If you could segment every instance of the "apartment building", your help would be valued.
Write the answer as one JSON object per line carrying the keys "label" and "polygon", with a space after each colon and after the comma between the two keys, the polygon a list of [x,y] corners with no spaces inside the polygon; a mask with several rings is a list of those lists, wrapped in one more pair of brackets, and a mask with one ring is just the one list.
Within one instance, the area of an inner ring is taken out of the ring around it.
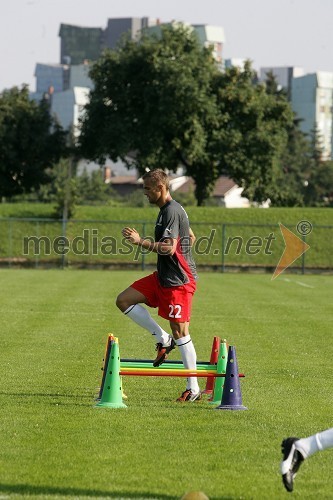
{"label": "apartment building", "polygon": [[115,49],[123,36],[127,35],[132,39],[136,39],[139,35],[142,29],[148,27],[156,25],[159,21],[158,19],[152,19],[147,17],[139,18],[109,18],[106,29],[99,28],[75,26],[66,24],[61,24],[59,32],[60,42],[60,63],[77,65],[81,64],[85,61],[94,61],[98,59],[105,48]]}
{"label": "apartment building", "polygon": [[302,131],[308,134],[317,129],[321,139],[321,146],[323,150],[322,156],[324,160],[328,160],[333,159],[333,151],[332,144],[333,140],[332,129],[333,107],[333,73],[329,72],[319,72],[321,71],[292,79],[292,106],[294,111],[302,120],[300,124]]}
{"label": "apartment building", "polygon": [[285,89],[293,110],[300,119],[300,127],[303,132],[310,135],[316,130],[319,132],[323,152],[322,156],[324,160],[328,160],[333,159],[333,146],[332,148],[333,136],[332,122],[333,114],[333,73],[327,72],[318,72],[310,74],[304,74],[304,69],[297,67],[265,67],[260,69],[260,80],[263,81],[267,78],[267,73],[272,73],[275,77],[278,84]]}
{"label": "apartment building", "polygon": [[48,91],[50,87],[53,87],[54,92],[60,92],[64,90],[69,87],[69,66],[62,64],[45,64],[37,63],[35,68],[36,86],[36,92],[42,94]]}
{"label": "apartment building", "polygon": [[78,65],[82,63],[86,60],[90,60],[92,61],[97,60],[100,56],[103,48],[104,32],[102,28],[84,27],[76,26],[65,24],[61,24],[59,32],[59,36],[61,41],[60,46],[60,64],[69,64]]}

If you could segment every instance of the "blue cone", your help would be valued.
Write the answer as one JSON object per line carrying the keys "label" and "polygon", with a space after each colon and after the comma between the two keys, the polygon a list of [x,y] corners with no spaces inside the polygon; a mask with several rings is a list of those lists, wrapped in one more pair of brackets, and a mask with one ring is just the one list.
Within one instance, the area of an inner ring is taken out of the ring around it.
{"label": "blue cone", "polygon": [[248,408],[242,405],[242,399],[236,355],[236,351],[234,346],[229,346],[227,367],[221,404],[215,408],[217,409],[224,410],[247,410]]}

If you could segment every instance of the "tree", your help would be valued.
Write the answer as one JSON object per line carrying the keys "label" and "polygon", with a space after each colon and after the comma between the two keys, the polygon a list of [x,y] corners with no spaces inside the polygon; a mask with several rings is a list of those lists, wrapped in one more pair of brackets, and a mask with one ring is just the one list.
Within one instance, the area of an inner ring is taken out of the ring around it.
{"label": "tree", "polygon": [[126,40],[118,50],[105,53],[92,69],[91,76],[95,85],[83,119],[80,140],[81,154],[87,158],[101,162],[109,155],[114,161],[119,157],[129,166],[136,166],[141,173],[147,168],[161,167],[173,171],[180,165],[185,166],[187,174],[195,180],[195,195],[199,206],[209,196],[219,175],[223,173],[231,177],[241,186],[245,188],[244,194],[254,201],[263,201],[269,197],[279,168],[278,158],[287,140],[286,128],[292,121],[292,111],[285,97],[278,99],[266,92],[264,85],[257,85],[251,63],[247,62],[244,71],[234,67],[221,74],[214,60],[210,49],[202,47],[195,34],[183,26],[171,27],[161,27],[161,37],[144,37],[138,42]]}
{"label": "tree", "polygon": [[312,173],[304,188],[305,193],[304,197],[306,206],[322,206],[333,207],[333,161],[322,161]]}
{"label": "tree", "polygon": [[81,202],[88,203],[95,203],[106,202],[110,197],[111,191],[109,186],[105,183],[101,170],[95,170],[89,175],[86,168],[81,175],[77,178],[78,190],[80,197]]}
{"label": "tree", "polygon": [[54,170],[52,199],[55,203],[55,208],[54,215],[58,218],[62,218],[64,221],[70,219],[75,213],[76,206],[79,200],[78,188],[77,178],[72,176],[73,166],[73,158],[62,158],[55,166]]}
{"label": "tree", "polygon": [[323,160],[322,155],[323,151],[322,140],[319,130],[315,126],[310,135],[310,158],[309,165],[306,171],[306,181],[304,184],[304,202],[306,206],[333,206],[333,161]]}
{"label": "tree", "polygon": [[248,60],[243,70],[236,67],[231,68],[217,76],[215,85],[220,115],[219,129],[214,131],[215,146],[216,150],[215,154],[219,156],[219,171],[230,177],[240,186],[244,187],[243,195],[256,202],[262,202],[271,197],[275,190],[276,182],[280,171],[279,158],[287,142],[288,136],[286,130],[292,123],[293,115],[291,108],[286,98],[282,93],[278,96],[273,94],[264,85],[255,83],[255,74]]}
{"label": "tree", "polygon": [[50,115],[47,102],[37,103],[29,99],[28,87],[24,86],[20,89],[16,87],[5,91],[0,94],[0,197],[6,197],[10,198],[16,195],[30,192],[49,180],[48,170],[62,155],[66,154],[66,134]]}
{"label": "tree", "polygon": [[275,187],[270,198],[273,206],[304,206],[304,189],[307,184],[307,171],[311,168],[310,143],[305,133],[300,130],[300,120],[295,116],[292,124],[287,128],[288,138],[286,145],[280,156],[280,170],[276,180]]}
{"label": "tree", "polygon": [[200,205],[212,188],[217,177],[218,173],[207,153],[207,124],[216,122],[217,112],[215,97],[210,90],[212,75],[218,71],[210,50],[201,46],[195,34],[183,26],[169,27],[161,26],[161,37],[142,36],[139,43],[127,39],[117,51],[109,51],[97,62],[91,73],[95,86],[89,103],[86,108],[87,113],[82,124],[80,143],[82,156],[102,162],[108,155],[114,160],[120,158],[129,166],[136,166],[141,173],[147,168],[161,167],[174,172],[181,163],[186,166],[187,174],[193,177],[196,182],[198,201]]}

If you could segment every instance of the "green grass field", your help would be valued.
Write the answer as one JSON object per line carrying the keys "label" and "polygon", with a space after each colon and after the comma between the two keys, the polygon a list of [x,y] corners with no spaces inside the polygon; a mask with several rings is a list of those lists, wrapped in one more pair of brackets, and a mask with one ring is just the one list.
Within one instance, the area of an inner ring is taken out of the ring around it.
{"label": "green grass field", "polygon": [[[304,436],[332,426],[333,276],[301,276],[284,274],[272,282],[269,275],[201,273],[194,302],[191,333],[199,359],[209,359],[213,335],[220,335],[236,346],[239,369],[247,375],[241,381],[243,403],[250,410],[238,412],[217,411],[205,401],[191,404],[178,404],[173,402],[184,388],[183,379],[130,377],[123,379],[128,409],[98,409],[94,407],[94,398],[101,379],[101,368],[107,334],[111,332],[119,337],[121,357],[154,357],[154,347],[151,336],[122,315],[114,305],[115,295],[142,274],[130,271],[70,271],[1,270],[0,311],[0,498],[53,498],[178,499],[188,490],[202,490],[212,499],[281,499],[288,496],[282,485],[279,469],[281,439],[289,435]],[[295,483],[294,498],[332,499],[332,449],[313,456],[302,466]],[[180,359],[176,351],[171,358]]]}

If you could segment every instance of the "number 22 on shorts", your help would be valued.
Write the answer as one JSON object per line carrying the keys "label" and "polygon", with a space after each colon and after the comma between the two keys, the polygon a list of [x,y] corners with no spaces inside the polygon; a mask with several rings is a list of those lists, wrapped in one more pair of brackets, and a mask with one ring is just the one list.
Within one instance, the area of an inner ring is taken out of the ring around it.
{"label": "number 22 on shorts", "polygon": [[178,304],[175,305],[169,304],[169,317],[171,318],[180,319],[181,317],[181,315],[182,307]]}

